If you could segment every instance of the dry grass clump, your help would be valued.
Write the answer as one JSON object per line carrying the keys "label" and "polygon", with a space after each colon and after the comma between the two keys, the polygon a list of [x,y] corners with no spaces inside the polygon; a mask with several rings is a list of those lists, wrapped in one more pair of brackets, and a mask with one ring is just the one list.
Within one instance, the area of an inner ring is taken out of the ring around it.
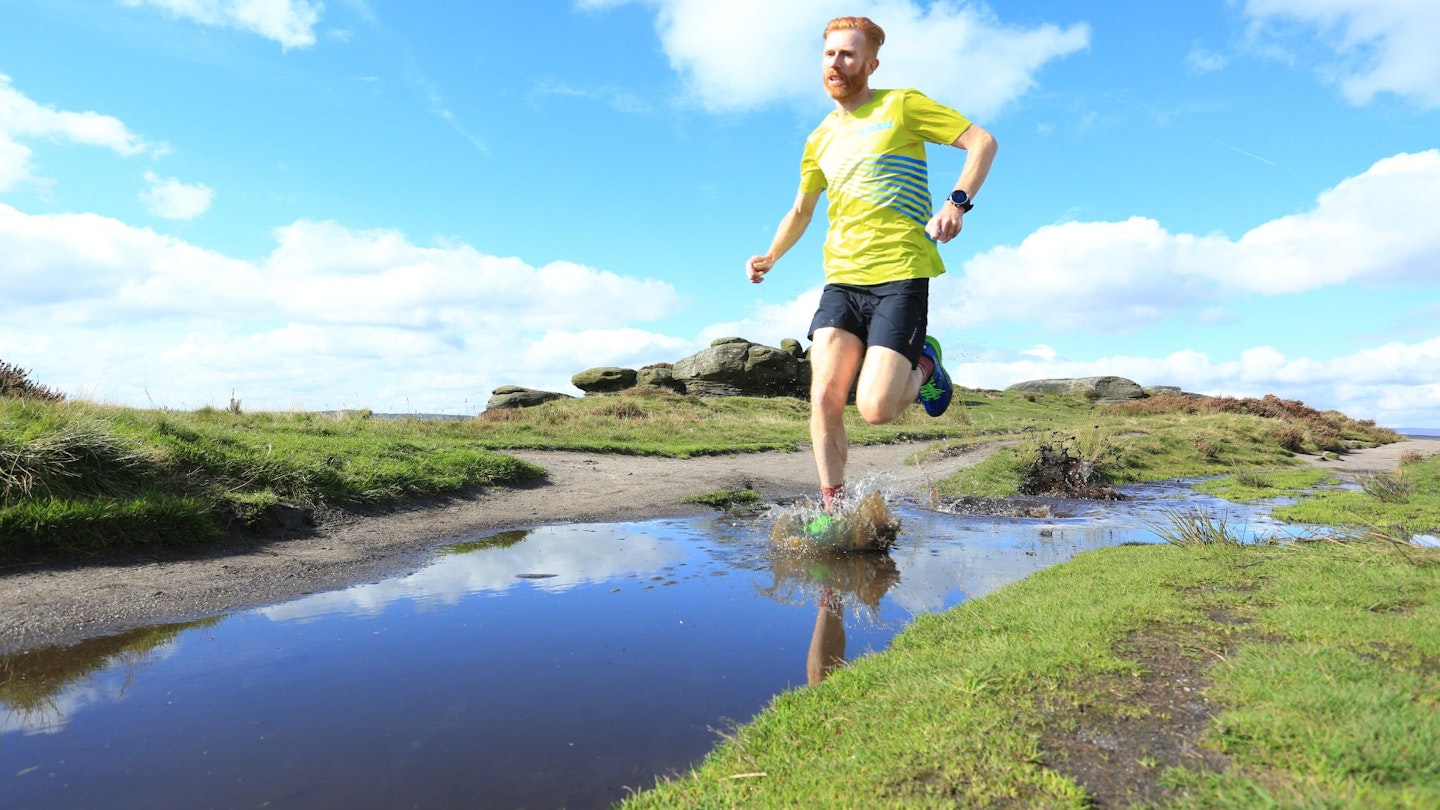
{"label": "dry grass clump", "polygon": [[1204,509],[1177,509],[1163,510],[1167,523],[1152,523],[1149,527],[1154,534],[1169,543],[1184,546],[1229,546],[1236,547],[1245,545],[1244,534],[1231,526],[1225,515],[1213,513]]}
{"label": "dry grass clump", "polygon": [[1286,424],[1276,427],[1269,432],[1270,438],[1281,447],[1292,452],[1299,452],[1304,448],[1305,432],[1297,426]]}
{"label": "dry grass clump", "polygon": [[126,490],[154,466],[154,460],[135,444],[118,436],[99,420],[78,418],[48,433],[26,440],[18,436],[0,437],[0,503],[9,503],[23,498],[36,497],[64,498],[113,495]]}
{"label": "dry grass clump", "polygon": [[0,396],[32,399],[53,402],[65,401],[65,395],[30,380],[28,370],[0,360]]}
{"label": "dry grass clump", "polygon": [[529,418],[522,408],[491,408],[479,413],[477,417],[480,421],[494,423],[524,422]]}
{"label": "dry grass clump", "polygon": [[1203,460],[1209,463],[1218,462],[1222,447],[1214,441],[1204,436],[1194,436],[1191,441],[1193,447]]}
{"label": "dry grass clump", "polygon": [[1383,473],[1362,474],[1357,477],[1357,482],[1365,493],[1384,503],[1408,503],[1414,493],[1414,488],[1402,475]]}
{"label": "dry grass clump", "polygon": [[1274,488],[1275,484],[1262,472],[1254,470],[1237,470],[1233,475],[1236,483],[1244,487],[1255,489],[1269,489]]}

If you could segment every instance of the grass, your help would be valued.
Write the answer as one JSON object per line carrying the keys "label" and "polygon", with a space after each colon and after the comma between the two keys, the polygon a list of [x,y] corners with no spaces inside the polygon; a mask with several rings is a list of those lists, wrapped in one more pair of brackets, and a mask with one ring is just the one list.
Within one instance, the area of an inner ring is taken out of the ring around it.
{"label": "grass", "polygon": [[1155,535],[1166,542],[1183,546],[1238,546],[1246,544],[1244,534],[1233,529],[1224,515],[1218,515],[1202,510],[1169,509],[1165,511],[1166,521],[1150,527]]}
{"label": "grass", "polygon": [[[770,450],[795,450],[809,443],[809,403],[800,399],[739,397],[713,398],[691,397],[656,388],[636,388],[626,394],[554,401],[533,408],[486,411],[470,429],[477,440],[491,447],[505,449],[537,448],[611,452],[678,457]],[[929,418],[918,408],[908,409],[894,425],[869,426],[853,408],[847,410],[846,430],[854,444],[873,444],[913,440],[938,440],[974,432],[966,423],[966,410],[957,408],[938,419]]]}
{"label": "grass", "polygon": [[1368,473],[1358,476],[1358,482],[1362,490],[1368,495],[1386,503],[1402,504],[1408,502],[1414,493],[1414,487],[1401,475],[1386,473]]}
{"label": "grass", "polygon": [[[1440,531],[1440,455],[1424,459],[1410,458],[1403,461],[1397,474],[1386,476],[1370,476],[1371,483],[1359,491],[1319,491],[1295,504],[1275,509],[1274,514],[1282,519],[1301,523],[1352,526],[1404,534],[1435,534]],[[1375,479],[1391,482],[1375,484]]]}
{"label": "grass", "polygon": [[747,505],[760,503],[764,498],[760,493],[750,489],[723,489],[702,493],[684,498],[681,502],[706,505],[721,509],[732,506],[743,504]]}
{"label": "grass", "polygon": [[273,505],[383,505],[480,486],[512,483],[540,474],[539,468],[484,448],[459,426],[441,421],[350,419],[310,414],[247,414],[209,409],[185,413],[123,409],[87,403],[0,398],[0,552],[193,544],[214,539],[231,523],[257,520]]}
{"label": "grass", "polygon": [[1197,491],[1238,502],[1254,501],[1301,496],[1322,485],[1332,485],[1340,483],[1332,474],[1320,468],[1311,467],[1299,469],[1279,470],[1240,470],[1228,475],[1207,479],[1194,486]]}
{"label": "grass", "polygon": [[988,430],[990,437],[1014,438],[1017,443],[978,465],[938,483],[941,494],[1001,497],[1017,493],[1042,444],[1093,464],[1104,483],[1119,484],[1179,478],[1214,476],[1238,470],[1281,469],[1296,465],[1296,452],[1323,452],[1372,446],[1400,440],[1393,432],[1331,412],[1320,413],[1293,402],[1269,397],[1257,400],[1199,400],[1183,397],[1156,397],[1127,404],[1099,407],[1085,404],[1082,398],[1005,393],[984,395],[988,412],[977,406],[971,416],[972,425]]}
{"label": "grass", "polygon": [[[1378,544],[1309,543],[1273,547],[1220,543],[1111,548],[1090,552],[948,612],[919,618],[884,653],[861,658],[815,687],[780,694],[756,719],[737,730],[695,770],[630,798],[626,807],[1085,807],[1143,802],[1172,807],[1238,806],[1429,807],[1440,802],[1440,666],[1440,552],[1421,565]],[[1181,746],[1168,739],[1178,724],[1165,705],[1136,697],[1174,687],[1177,678],[1196,687],[1186,700],[1207,696],[1212,705]],[[1092,739],[1118,740],[1101,775],[1071,767]]]}

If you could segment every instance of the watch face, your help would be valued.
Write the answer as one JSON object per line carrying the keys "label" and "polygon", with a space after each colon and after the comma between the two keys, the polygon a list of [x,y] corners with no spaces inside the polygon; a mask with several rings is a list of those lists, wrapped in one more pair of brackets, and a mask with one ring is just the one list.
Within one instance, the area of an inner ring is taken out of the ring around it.
{"label": "watch face", "polygon": [[954,190],[949,197],[949,201],[957,206],[963,206],[968,200],[968,194],[963,190]]}

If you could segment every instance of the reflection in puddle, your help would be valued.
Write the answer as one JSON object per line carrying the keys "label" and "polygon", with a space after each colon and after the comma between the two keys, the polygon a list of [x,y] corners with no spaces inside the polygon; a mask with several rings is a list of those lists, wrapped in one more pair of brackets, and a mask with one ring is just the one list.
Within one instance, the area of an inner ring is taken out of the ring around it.
{"label": "reflection in puddle", "polygon": [[799,605],[816,604],[816,617],[806,661],[807,684],[815,685],[846,660],[846,639],[845,626],[847,605],[851,606],[854,621],[875,621],[879,615],[881,598],[900,580],[899,570],[888,551],[844,552],[828,549],[803,550],[792,547],[779,547],[772,550],[771,561],[773,584],[760,592],[782,603]]}
{"label": "reflection in puddle", "polygon": [[[186,631],[210,626],[218,622],[219,617],[196,621],[143,628],[112,636],[87,640],[70,647],[49,647],[23,654],[0,657],[0,703],[5,711],[0,716],[0,733],[52,734],[64,730],[66,718],[93,704],[121,699],[125,685],[147,665],[166,656],[176,637]],[[102,671],[123,674],[120,680],[98,677]]]}
{"label": "reflection in puddle", "polygon": [[[766,520],[736,515],[615,525],[554,526],[467,539],[409,575],[201,622],[145,629],[61,649],[40,649],[0,659],[0,792],[6,808],[205,806],[376,807],[413,806],[608,806],[633,788],[692,765],[718,741],[717,730],[748,719],[781,691],[817,681],[844,661],[881,649],[916,614],[946,609],[1090,548],[1154,539],[1142,528],[1185,491],[1151,487],[1133,501],[1099,510],[1059,504],[1046,515],[1080,514],[1074,518],[955,515],[902,507],[900,536],[890,552],[853,555],[771,550]],[[1258,530],[1267,524],[1259,512],[1226,505],[1232,523]]]}

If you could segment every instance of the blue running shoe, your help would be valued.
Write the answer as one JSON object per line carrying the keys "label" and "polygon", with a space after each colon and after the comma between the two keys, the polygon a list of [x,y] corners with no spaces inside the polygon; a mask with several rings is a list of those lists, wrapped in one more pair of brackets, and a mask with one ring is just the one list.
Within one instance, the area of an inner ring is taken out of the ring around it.
{"label": "blue running shoe", "polygon": [[930,377],[920,386],[919,397],[928,415],[932,417],[939,417],[949,408],[953,395],[953,387],[949,376],[941,364],[941,347],[933,337],[927,336],[922,353],[934,362],[934,370]]}

